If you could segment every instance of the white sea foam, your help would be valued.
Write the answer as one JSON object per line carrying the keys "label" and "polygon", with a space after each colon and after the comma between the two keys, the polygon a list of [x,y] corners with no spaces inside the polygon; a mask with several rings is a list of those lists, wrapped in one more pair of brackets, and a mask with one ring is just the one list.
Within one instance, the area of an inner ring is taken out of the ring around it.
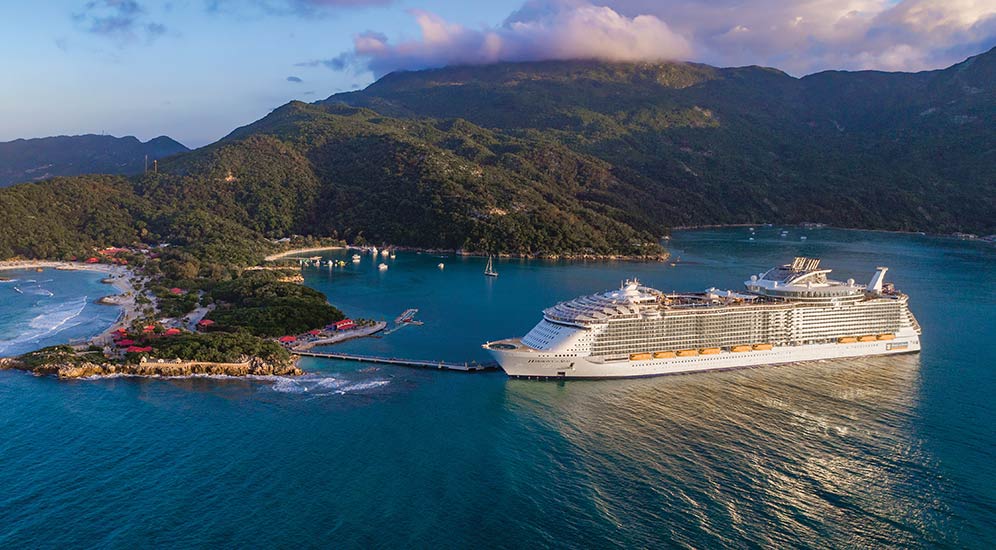
{"label": "white sea foam", "polygon": [[87,305],[88,296],[83,296],[81,299],[49,305],[42,308],[38,314],[27,323],[27,329],[11,338],[0,342],[0,355],[4,354],[30,343],[34,343],[68,329],[77,326],[84,321],[79,318]]}
{"label": "white sea foam", "polygon": [[359,393],[389,384],[389,380],[380,379],[364,381],[355,381],[347,380],[328,375],[313,374],[295,378],[280,378],[271,385],[272,390],[279,393],[302,394],[314,397],[318,397]]}

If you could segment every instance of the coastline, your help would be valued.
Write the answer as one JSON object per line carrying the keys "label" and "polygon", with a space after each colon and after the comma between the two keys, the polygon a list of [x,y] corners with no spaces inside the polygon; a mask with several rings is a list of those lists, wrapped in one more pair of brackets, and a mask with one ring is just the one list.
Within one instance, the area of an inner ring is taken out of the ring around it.
{"label": "coastline", "polygon": [[269,255],[264,258],[264,261],[274,261],[291,255],[334,250],[341,250],[350,248],[352,247],[341,245],[335,245],[333,246],[326,246],[306,248],[294,249],[274,254]]}
{"label": "coastline", "polygon": [[[846,231],[860,231],[903,235],[926,236],[949,238],[960,240],[993,242],[982,236],[968,236],[957,232],[945,233],[904,230],[896,230],[838,226],[827,224],[812,229],[830,229]],[[805,228],[805,222],[793,223],[780,223],[760,222],[753,224],[748,223],[726,224],[713,224],[678,226],[672,227],[671,231],[690,231],[712,229],[727,229],[732,228],[777,226],[786,227]]]}
{"label": "coastline", "polygon": [[367,337],[383,330],[387,327],[386,321],[379,321],[371,326],[352,330],[330,337],[303,343],[290,349],[292,353],[299,351],[305,351],[317,346],[321,346],[330,345],[356,338]]}
{"label": "coastline", "polygon": [[[508,253],[493,254],[495,258],[517,259],[583,261],[624,261],[647,262],[666,262],[670,257],[670,251],[664,250],[662,254],[651,256],[615,254],[542,254]],[[394,250],[438,255],[442,254],[463,257],[476,257],[487,258],[489,254],[482,251],[473,251],[454,249],[427,248],[407,246],[385,245],[385,247]],[[368,250],[369,246],[346,246],[345,249]]]}
{"label": "coastline", "polygon": [[109,341],[114,330],[120,327],[126,327],[140,316],[140,308],[135,299],[136,291],[133,282],[135,275],[129,268],[117,265],[99,264],[87,264],[80,262],[40,260],[8,260],[0,262],[0,271],[14,270],[53,269],[64,271],[88,271],[108,274],[113,277],[109,283],[117,290],[117,294],[104,297],[94,302],[100,305],[109,305],[121,308],[121,312],[115,322],[100,333],[91,337],[89,341],[97,343]]}

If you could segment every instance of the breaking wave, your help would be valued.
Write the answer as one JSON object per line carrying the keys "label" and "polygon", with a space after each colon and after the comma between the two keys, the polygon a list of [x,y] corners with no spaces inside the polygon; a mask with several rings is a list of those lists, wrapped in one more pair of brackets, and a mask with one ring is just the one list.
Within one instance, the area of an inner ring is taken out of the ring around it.
{"label": "breaking wave", "polygon": [[84,296],[77,300],[50,305],[42,308],[38,314],[27,323],[27,330],[7,340],[0,340],[0,355],[26,351],[23,347],[29,344],[36,344],[43,339],[79,325],[85,321],[80,317],[87,305],[88,296]]}

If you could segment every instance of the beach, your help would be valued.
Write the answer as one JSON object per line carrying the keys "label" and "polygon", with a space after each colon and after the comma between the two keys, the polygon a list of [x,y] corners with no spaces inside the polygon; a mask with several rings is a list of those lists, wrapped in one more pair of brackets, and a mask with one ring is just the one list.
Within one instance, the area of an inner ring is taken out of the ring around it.
{"label": "beach", "polygon": [[350,247],[339,245],[334,246],[326,246],[294,249],[270,255],[265,257],[265,261],[273,261],[292,255],[326,251],[335,250],[343,250]]}
{"label": "beach", "polygon": [[106,305],[113,305],[122,308],[117,321],[100,334],[93,337],[91,341],[95,343],[109,342],[113,331],[120,327],[127,327],[136,319],[140,317],[142,309],[136,301],[136,291],[134,285],[135,273],[125,266],[102,264],[88,264],[80,262],[35,260],[12,260],[8,261],[0,261],[0,271],[17,270],[55,269],[62,271],[87,271],[105,273],[109,276],[112,285],[117,289],[119,294],[105,298],[97,302]]}

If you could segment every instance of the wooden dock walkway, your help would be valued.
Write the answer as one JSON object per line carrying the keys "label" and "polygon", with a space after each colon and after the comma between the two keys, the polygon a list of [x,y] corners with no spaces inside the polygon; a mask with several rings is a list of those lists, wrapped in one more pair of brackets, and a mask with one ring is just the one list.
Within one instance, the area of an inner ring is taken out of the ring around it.
{"label": "wooden dock walkway", "polygon": [[409,367],[428,368],[466,372],[479,372],[497,370],[499,366],[495,363],[481,364],[474,362],[456,363],[452,362],[406,359],[339,353],[326,353],[307,351],[293,351],[296,355],[323,358],[404,366]]}

